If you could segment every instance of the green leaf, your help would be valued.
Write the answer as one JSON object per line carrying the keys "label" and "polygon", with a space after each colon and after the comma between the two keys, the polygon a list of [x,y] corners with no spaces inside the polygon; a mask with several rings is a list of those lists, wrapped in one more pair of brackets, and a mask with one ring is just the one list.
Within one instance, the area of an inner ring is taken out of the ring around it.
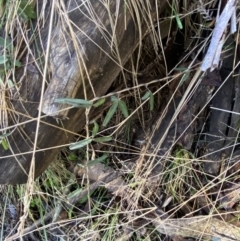
{"label": "green leaf", "polygon": [[153,111],[154,107],[154,96],[152,92],[150,94],[150,103],[149,101],[150,105],[150,111]]}
{"label": "green leaf", "polygon": [[11,135],[12,133],[13,132],[8,132],[10,133],[7,133],[0,135],[0,139],[2,139],[6,137]]}
{"label": "green leaf", "polygon": [[10,44],[9,40],[2,37],[0,37],[0,45],[4,47],[6,45],[4,44],[9,45]]}
{"label": "green leaf", "polygon": [[100,99],[95,103],[92,105],[95,107],[99,107],[100,106],[105,102],[106,98],[102,98]]}
{"label": "green leaf", "polygon": [[72,220],[73,212],[73,207],[75,206],[73,206],[69,208],[67,213],[69,221],[70,220]]}
{"label": "green leaf", "polygon": [[7,141],[4,139],[1,141],[2,147],[5,149],[3,150],[8,150],[9,148]]}
{"label": "green leaf", "polygon": [[73,144],[68,148],[71,150],[73,150],[81,148],[85,146],[86,146],[92,142],[92,141],[91,137],[90,139],[86,139]]}
{"label": "green leaf", "polygon": [[127,118],[129,115],[126,103],[122,100],[120,100],[119,103],[119,107],[125,118]]}
{"label": "green leaf", "polygon": [[37,16],[36,11],[35,13],[33,6],[35,5],[29,4],[29,1],[24,1],[22,0],[20,3],[18,11],[25,21],[28,21],[30,19],[36,19]]}
{"label": "green leaf", "polygon": [[98,142],[107,142],[112,140],[112,137],[110,136],[103,136],[105,137],[94,138],[93,141]]}
{"label": "green leaf", "polygon": [[17,60],[13,61],[15,67],[21,67],[22,65],[22,64],[19,60],[15,59]]}
{"label": "green leaf", "polygon": [[92,130],[92,135],[94,136],[98,133],[99,129],[99,126],[97,122],[95,121],[93,122],[94,126]]}
{"label": "green leaf", "polygon": [[183,26],[178,14],[173,7],[171,7],[176,19],[177,24],[179,28],[179,29],[183,29]]}
{"label": "green leaf", "polygon": [[59,98],[54,100],[55,103],[66,104],[71,105],[78,108],[88,108],[92,106],[92,103],[89,101],[81,99],[65,98]]}
{"label": "green leaf", "polygon": [[9,88],[13,88],[14,86],[14,84],[11,79],[9,79],[7,80]]}
{"label": "green leaf", "polygon": [[67,158],[69,161],[73,161],[73,162],[78,160],[78,158],[75,154],[71,153],[67,156]]}
{"label": "green leaf", "polygon": [[90,192],[87,192],[87,194],[83,196],[83,197],[79,199],[79,203],[81,204],[86,203],[89,198],[95,190],[90,190]]}
{"label": "green leaf", "polygon": [[182,72],[187,70],[189,68],[178,66],[180,67],[174,69],[177,71],[178,71]]}
{"label": "green leaf", "polygon": [[183,85],[184,82],[188,79],[190,75],[190,71],[187,71],[183,76],[180,81],[179,86],[179,87]]}
{"label": "green leaf", "polygon": [[75,190],[68,194],[67,198],[68,200],[74,198],[74,197],[79,195],[82,191],[82,188],[79,188]]}
{"label": "green leaf", "polygon": [[0,37],[0,46],[1,46],[9,50],[9,52],[13,52],[10,50],[12,50],[12,46],[10,40],[9,42],[8,38],[4,38]]}
{"label": "green leaf", "polygon": [[[78,197],[82,191],[82,189],[80,188],[70,193],[67,197],[68,200],[70,200],[74,199]],[[87,192],[86,195],[85,195],[81,198],[80,198],[78,202],[82,204],[83,203],[84,203],[88,200],[88,196],[89,198],[95,190],[90,190],[90,192]]]}
{"label": "green leaf", "polygon": [[96,160],[89,161],[87,164],[87,166],[91,166],[104,161],[108,156],[109,155],[105,154],[104,155],[100,157],[95,159]]}
{"label": "green leaf", "polygon": [[118,100],[115,100],[109,110],[103,122],[102,126],[105,127],[106,127],[109,122],[113,116],[116,112],[119,102]]}
{"label": "green leaf", "polygon": [[150,96],[151,91],[147,91],[141,99],[142,100],[144,101],[145,100]]}
{"label": "green leaf", "polygon": [[115,96],[111,96],[111,100],[112,102],[120,100]]}
{"label": "green leaf", "polygon": [[177,26],[178,24],[179,29],[183,29],[183,26],[178,14],[175,13],[175,17],[177,22]]}
{"label": "green leaf", "polygon": [[8,61],[8,57],[6,55],[2,55],[1,57],[0,55],[0,64],[3,64],[7,62]]}

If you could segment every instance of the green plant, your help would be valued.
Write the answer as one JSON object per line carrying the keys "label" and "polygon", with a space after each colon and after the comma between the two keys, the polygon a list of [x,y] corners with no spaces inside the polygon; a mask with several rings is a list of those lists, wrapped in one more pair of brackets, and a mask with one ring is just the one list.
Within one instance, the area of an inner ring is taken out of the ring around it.
{"label": "green plant", "polygon": [[106,115],[102,125],[104,127],[106,127],[112,118],[115,113],[116,113],[118,107],[120,109],[125,118],[127,118],[129,116],[128,109],[126,103],[122,100],[121,100],[114,96],[111,96],[111,99],[112,105]]}
{"label": "green plant", "polygon": [[153,111],[154,107],[154,96],[152,92],[153,91],[148,90],[143,96],[141,99],[141,100],[145,100],[149,98],[150,111]]}
{"label": "green plant", "polygon": [[193,188],[191,185],[191,181],[195,174],[194,173],[193,163],[192,163],[191,159],[195,159],[194,158],[193,154],[184,149],[177,147],[173,154],[172,160],[169,161],[169,164],[164,172],[164,174],[163,183],[166,189],[168,194],[174,197],[175,201],[179,202],[184,200],[187,193]]}

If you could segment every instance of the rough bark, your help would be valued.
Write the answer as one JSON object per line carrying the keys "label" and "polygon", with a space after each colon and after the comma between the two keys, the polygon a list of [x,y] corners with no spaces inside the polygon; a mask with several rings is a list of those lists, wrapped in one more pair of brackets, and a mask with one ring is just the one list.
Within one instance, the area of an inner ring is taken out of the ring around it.
{"label": "rough bark", "polygon": [[[87,96],[89,100],[94,97],[93,88],[96,96],[104,95],[121,70],[121,66],[125,64],[139,43],[139,31],[134,14],[128,10],[125,12],[125,1],[119,1],[119,6],[117,5],[118,1],[110,1],[110,8],[109,12],[102,1],[96,1],[92,0],[87,2],[79,0],[65,0],[65,7],[72,24],[72,30],[60,20],[63,16],[55,16],[55,22],[51,39],[50,56],[48,62],[48,83],[45,91],[42,111],[48,115],[41,119],[35,158],[35,177],[39,176],[48,166],[60,150],[56,146],[68,143],[72,137],[71,132],[78,132],[85,126],[85,114],[83,109],[74,109],[57,113],[56,111],[62,110],[66,106],[53,103],[54,99],[62,97],[79,98],[84,98],[83,91],[83,83],[85,83]],[[11,108],[8,112],[12,120],[9,124],[10,125],[31,121],[17,126],[11,135],[7,137],[9,144],[9,150],[0,149],[0,184],[20,184],[26,182],[31,161],[36,128],[40,96],[43,78],[41,71],[32,60],[40,56],[35,47],[36,43],[31,44],[33,56],[29,55],[28,59],[22,60],[27,64],[16,72],[16,77],[19,81],[19,91],[9,101]],[[48,19],[42,29],[40,34],[37,38],[42,47],[40,54],[43,62],[46,50],[49,21]],[[142,2],[142,9],[147,6],[152,6],[150,13],[154,22],[158,17],[154,0]],[[149,25],[142,19],[141,31],[144,36],[149,30]],[[50,0],[47,6],[40,6],[48,17],[50,14]],[[159,1],[159,9],[164,9],[165,1]],[[116,57],[116,44],[117,46],[121,61]],[[111,49],[112,35],[117,36]],[[62,119],[58,124],[56,115]],[[115,19],[115,26],[110,26]],[[116,19],[116,11],[120,11]],[[91,4],[92,12],[88,9]],[[94,16],[98,24],[93,21]],[[73,33],[76,38],[74,43]],[[77,46],[80,51],[75,51]],[[82,66],[85,62],[85,70]],[[41,151],[48,148],[51,150]],[[89,80],[93,86],[92,90]],[[86,69],[89,75],[87,78]]]}

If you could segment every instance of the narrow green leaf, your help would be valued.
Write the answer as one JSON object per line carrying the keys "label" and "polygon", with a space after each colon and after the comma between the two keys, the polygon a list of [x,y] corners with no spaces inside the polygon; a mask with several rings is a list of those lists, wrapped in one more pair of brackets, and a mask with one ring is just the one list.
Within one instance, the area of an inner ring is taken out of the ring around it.
{"label": "narrow green leaf", "polygon": [[107,142],[112,140],[112,137],[110,136],[103,136],[105,137],[94,138],[93,141],[98,142]]}
{"label": "narrow green leaf", "polygon": [[180,67],[174,69],[177,71],[178,71],[182,72],[188,69],[185,67],[178,66]]}
{"label": "narrow green leaf", "polygon": [[150,103],[149,101],[150,105],[150,111],[153,111],[154,107],[154,96],[152,92],[150,94],[150,100],[149,98]]}
{"label": "narrow green leaf", "polygon": [[81,204],[86,203],[88,199],[92,194],[95,190],[90,190],[90,194],[89,192],[81,198],[79,200],[80,205]]}
{"label": "narrow green leaf", "polygon": [[178,14],[172,6],[172,10],[175,16],[177,24],[179,28],[179,29],[183,29],[183,26]]}
{"label": "narrow green leaf", "polygon": [[188,71],[185,73],[184,74],[180,81],[179,86],[182,86],[185,81],[189,78],[190,72],[191,71]]}
{"label": "narrow green leaf", "polygon": [[4,138],[1,143],[3,148],[5,149],[3,150],[8,150],[9,148],[9,147],[7,142]]}
{"label": "narrow green leaf", "polygon": [[11,82],[13,81],[9,79],[7,80],[9,88],[13,88],[14,86],[13,82]]}
{"label": "narrow green leaf", "polygon": [[104,161],[108,156],[109,155],[105,154],[104,155],[100,157],[95,159],[96,160],[89,161],[87,164],[87,166],[91,166]]}
{"label": "narrow green leaf", "polygon": [[71,150],[73,150],[81,148],[85,146],[86,146],[92,142],[92,139],[86,139],[81,141],[80,141],[71,145],[69,148]]}
{"label": "narrow green leaf", "polygon": [[22,64],[19,60],[15,59],[17,60],[13,61],[15,67],[21,67],[22,65]]}
{"label": "narrow green leaf", "polygon": [[[70,200],[69,202],[71,202],[72,199],[76,199],[80,194],[82,191],[82,189],[80,188],[72,192],[68,195],[67,199]],[[85,195],[81,198],[80,198],[78,202],[80,203],[84,203],[88,200],[88,196],[89,198],[95,190],[90,190],[90,192],[87,192],[86,195]]]}
{"label": "narrow green leaf", "polygon": [[68,194],[67,198],[70,199],[74,198],[74,197],[79,195],[82,191],[82,189],[80,188],[77,189]]}
{"label": "narrow green leaf", "polygon": [[122,100],[120,100],[119,103],[119,107],[125,118],[127,118],[129,115],[126,103]]}
{"label": "narrow green leaf", "polygon": [[107,114],[103,122],[102,126],[105,127],[106,127],[109,122],[113,116],[116,112],[119,102],[117,99],[116,101],[114,101]]}
{"label": "narrow green leaf", "polygon": [[100,99],[95,103],[92,105],[95,107],[99,107],[100,106],[105,102],[106,98],[102,98]]}
{"label": "narrow green leaf", "polygon": [[94,126],[92,130],[92,135],[94,136],[98,133],[99,129],[99,126],[97,122],[95,121],[93,122]]}
{"label": "narrow green leaf", "polygon": [[69,208],[67,213],[69,221],[70,220],[72,220],[73,214],[73,207],[75,206],[73,206]]}
{"label": "narrow green leaf", "polygon": [[2,37],[0,37],[0,46],[4,46],[2,47],[10,45],[10,41],[9,40]]}
{"label": "narrow green leaf", "polygon": [[7,62],[8,60],[7,56],[6,55],[2,55],[1,57],[0,55],[0,64],[3,64]]}
{"label": "narrow green leaf", "polygon": [[7,133],[0,135],[0,139],[2,139],[6,137],[11,135],[12,133],[13,132],[8,132],[10,133]]}
{"label": "narrow green leaf", "polygon": [[179,29],[183,29],[183,26],[178,14],[175,13],[175,17],[177,22],[177,26],[178,24]]}
{"label": "narrow green leaf", "polygon": [[89,101],[81,99],[65,98],[59,98],[54,100],[55,103],[66,104],[71,105],[78,108],[88,108],[92,106],[92,103]]}
{"label": "narrow green leaf", "polygon": [[120,100],[115,96],[111,96],[111,100],[112,102]]}
{"label": "narrow green leaf", "polygon": [[150,95],[151,91],[147,91],[141,99],[142,100],[146,100]]}

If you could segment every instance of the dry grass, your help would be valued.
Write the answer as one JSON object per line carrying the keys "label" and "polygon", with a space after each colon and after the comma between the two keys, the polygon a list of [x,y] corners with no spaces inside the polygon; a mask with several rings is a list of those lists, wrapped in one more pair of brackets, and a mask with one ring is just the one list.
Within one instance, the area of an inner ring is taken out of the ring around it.
{"label": "dry grass", "polygon": [[[218,176],[212,176],[204,172],[203,163],[209,161],[207,155],[199,159],[195,153],[183,148],[176,148],[177,141],[172,144],[174,151],[170,150],[161,161],[164,162],[162,171],[157,175],[157,182],[153,182],[150,178],[154,160],[159,158],[158,150],[172,125],[191,94],[192,88],[187,88],[180,103],[176,108],[175,113],[158,145],[150,152],[151,136],[143,147],[132,144],[141,128],[147,132],[157,109],[167,110],[174,93],[169,98],[168,86],[182,74],[175,70],[192,55],[196,60],[209,41],[209,37],[201,37],[203,31],[211,31],[214,19],[206,9],[213,8],[215,1],[195,1],[191,6],[186,0],[180,7],[178,1],[174,1],[159,18],[158,23],[150,18],[152,9],[147,1],[125,1],[124,7],[130,12],[139,31],[139,44],[127,63],[123,65],[115,34],[118,22],[120,0],[116,1],[116,11],[113,17],[108,1],[103,1],[106,7],[111,25],[111,33],[96,15],[91,1],[82,1],[93,21],[102,33],[102,37],[107,41],[115,57],[114,61],[121,67],[121,73],[111,87],[114,91],[97,98],[84,58],[80,39],[77,39],[76,31],[82,32],[80,27],[75,26],[68,17],[68,11],[63,0],[52,0],[50,13],[49,37],[53,31],[54,24],[54,13],[60,15],[58,23],[69,29],[77,55],[77,59],[81,75],[86,82],[81,83],[86,101],[88,99],[86,85],[92,89],[94,104],[98,99],[115,96],[126,103],[128,116],[124,116],[124,111],[119,107],[107,125],[101,127],[113,102],[108,101],[102,114],[95,119],[99,126],[97,136],[112,136],[112,141],[101,144],[93,142],[76,151],[63,150],[62,153],[35,182],[33,173],[38,141],[38,130],[45,116],[42,112],[38,112],[35,138],[32,151],[32,163],[27,184],[19,186],[1,185],[1,240],[13,240],[13,238],[23,240],[163,240],[167,236],[175,237],[185,236],[176,227],[188,227],[189,235],[198,240],[213,231],[208,228],[214,226],[220,231],[223,227],[234,232],[239,226],[238,204],[239,190],[239,178],[238,163],[227,157]],[[22,55],[31,55],[30,43],[37,37],[38,31],[46,17],[43,11],[37,18],[38,23],[34,35],[29,36],[27,32],[32,20],[24,21],[19,11],[19,4],[9,0],[6,4],[1,16],[6,16],[2,23],[14,42],[14,51],[10,55],[13,60],[21,59]],[[3,135],[8,133],[8,117],[11,112],[16,122],[15,127],[24,123],[18,124],[19,113],[15,113],[9,99],[12,84],[18,87],[22,80],[15,80],[15,67],[9,68],[4,64],[4,72],[1,72],[1,127]],[[169,65],[166,49],[178,39],[172,34],[178,30],[183,37],[181,55]],[[69,130],[64,131],[75,135],[80,140],[93,138],[93,124],[87,107],[85,113],[87,125],[82,133],[73,133]],[[47,85],[48,61],[41,67],[37,59],[33,59],[41,70],[43,79],[39,109],[42,109],[44,94]],[[51,42],[50,36],[46,43],[45,61],[49,58]],[[143,22],[147,22],[149,27],[147,37],[141,31]],[[148,91],[154,98],[141,99]],[[192,70],[193,60],[187,67],[185,74]],[[239,139],[237,134],[232,145],[238,145]],[[6,137],[2,136],[8,147],[12,148]],[[107,153],[108,157],[102,160],[96,159]],[[152,80],[145,83],[141,76]],[[184,26],[184,30],[179,30],[181,22]],[[72,144],[66,143],[65,148]],[[196,217],[195,221],[188,220]],[[235,67],[239,63],[235,60]],[[191,224],[198,223],[197,227]],[[153,105],[155,110],[150,110]],[[195,118],[200,114],[200,109]]]}

